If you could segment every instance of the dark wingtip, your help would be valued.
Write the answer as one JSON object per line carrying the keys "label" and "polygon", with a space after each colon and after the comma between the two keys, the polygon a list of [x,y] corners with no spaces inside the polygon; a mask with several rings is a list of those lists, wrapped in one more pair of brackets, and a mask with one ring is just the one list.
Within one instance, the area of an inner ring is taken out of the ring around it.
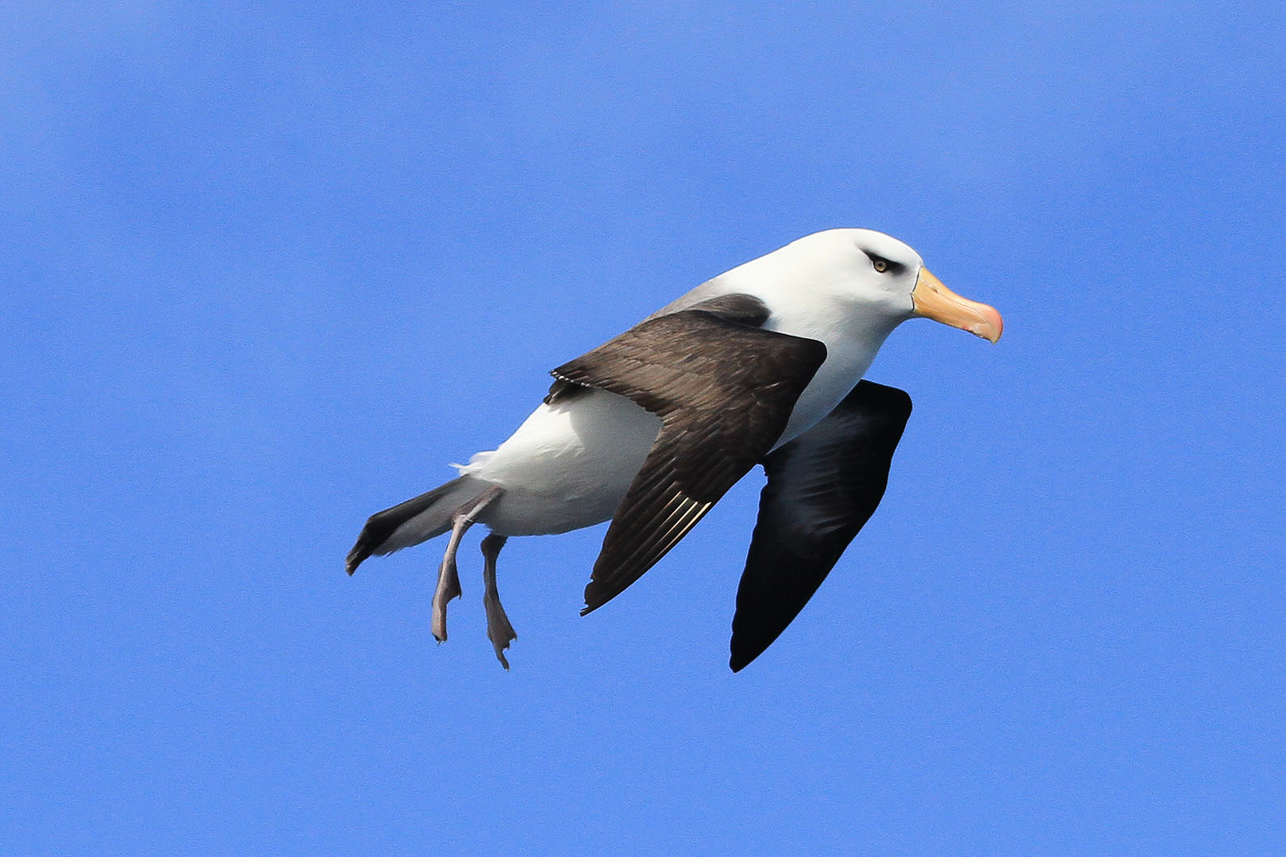
{"label": "dark wingtip", "polygon": [[592,601],[587,592],[585,599],[585,606],[579,611],[579,615],[585,616],[594,611],[606,603],[606,599],[596,603]]}
{"label": "dark wingtip", "polygon": [[731,646],[731,654],[728,665],[733,673],[739,672],[755,660],[766,650],[767,644],[756,649],[746,646],[744,641],[740,641],[734,636]]}
{"label": "dark wingtip", "polygon": [[[604,581],[591,579],[584,591],[583,598],[585,605],[580,611],[580,616],[585,616],[603,606],[623,591],[624,587],[618,586],[613,586],[609,589]],[[594,571],[599,570],[597,562]]]}

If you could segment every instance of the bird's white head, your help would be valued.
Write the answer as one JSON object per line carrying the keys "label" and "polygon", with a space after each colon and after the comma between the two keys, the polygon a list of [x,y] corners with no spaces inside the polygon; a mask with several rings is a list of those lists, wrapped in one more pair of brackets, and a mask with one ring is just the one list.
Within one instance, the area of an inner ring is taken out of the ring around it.
{"label": "bird's white head", "polygon": [[908,245],[886,234],[869,229],[845,228],[822,231],[799,239],[778,252],[788,257],[796,272],[815,289],[824,290],[831,299],[843,302],[867,320],[883,318],[890,329],[908,318],[922,316],[971,332],[994,343],[999,339],[1003,330],[1003,320],[995,308],[963,298],[952,292],[925,267],[919,254]]}

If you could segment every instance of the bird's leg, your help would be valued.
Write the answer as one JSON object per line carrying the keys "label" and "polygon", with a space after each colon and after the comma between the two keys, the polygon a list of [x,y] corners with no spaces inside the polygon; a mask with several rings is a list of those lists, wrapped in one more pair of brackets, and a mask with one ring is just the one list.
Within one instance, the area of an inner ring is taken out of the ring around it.
{"label": "bird's leg", "polygon": [[440,566],[437,583],[432,602],[431,632],[439,644],[447,639],[446,620],[446,606],[448,601],[462,595],[456,562],[456,555],[461,538],[473,522],[458,511],[453,517],[453,527],[446,551]]}
{"label": "bird's leg", "polygon": [[505,669],[509,670],[509,664],[503,651],[508,648],[510,641],[518,639],[500,602],[496,580],[496,567],[498,555],[507,538],[490,533],[481,543],[481,550],[484,556],[484,605],[487,621],[487,635],[492,643],[497,657]]}
{"label": "bird's leg", "polygon": [[446,617],[446,607],[448,602],[462,594],[456,562],[456,556],[461,538],[482,511],[501,495],[502,489],[494,485],[471,503],[461,507],[452,515],[452,530],[439,571],[438,579],[432,603],[431,632],[439,643],[447,640]]}

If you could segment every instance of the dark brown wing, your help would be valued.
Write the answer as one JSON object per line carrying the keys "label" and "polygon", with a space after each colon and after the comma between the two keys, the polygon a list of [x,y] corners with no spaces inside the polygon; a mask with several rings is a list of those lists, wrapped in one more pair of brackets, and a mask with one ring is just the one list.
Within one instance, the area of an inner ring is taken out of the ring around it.
{"label": "dark brown wing", "polygon": [[763,652],[797,616],[878,505],[886,488],[891,460],[911,412],[911,398],[903,391],[862,380],[831,414],[807,432],[771,453],[763,463],[769,480],[762,492],[758,519],[737,596],[731,644],[730,668],[737,672]]}
{"label": "dark brown wing", "polygon": [[662,418],[662,427],[649,454],[614,515],[585,593],[587,614],[624,590],[678,543],[725,492],[768,453],[786,425],[794,404],[826,357],[826,347],[818,341],[779,334],[732,319],[740,317],[760,324],[767,316],[760,301],[750,296],[726,296],[710,310],[710,304],[647,320],[600,347],[553,371],[559,381],[596,387],[628,397]]}

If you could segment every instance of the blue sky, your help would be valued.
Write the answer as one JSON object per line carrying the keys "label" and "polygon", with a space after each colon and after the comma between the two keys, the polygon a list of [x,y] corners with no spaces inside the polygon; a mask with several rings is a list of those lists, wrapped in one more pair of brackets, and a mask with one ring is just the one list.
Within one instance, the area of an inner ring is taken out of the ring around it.
{"label": "blue sky", "polygon": [[[908,4],[545,4],[540,12],[492,4],[9,3],[0,15],[0,386],[5,402],[0,581],[2,851],[7,854],[1268,854],[1286,849],[1278,817],[1286,794],[1286,594],[1282,574],[1286,161],[1286,16],[1277,4]],[[518,636],[506,675],[485,641],[476,535],[467,542],[449,643],[433,645],[427,612],[440,541],[342,574],[342,559],[367,515],[450,478],[448,464],[502,441],[545,392],[547,370],[605,340],[700,281],[809,232],[841,225],[875,227],[908,241],[950,288],[1001,309],[1008,329],[997,347],[924,321],[896,330],[868,377],[908,390],[916,404],[882,507],[805,612],[764,656],[738,676],[725,667],[733,599],[762,481],[751,475],[661,564],[600,612],[576,615],[603,529],[510,542],[500,581]]]}

